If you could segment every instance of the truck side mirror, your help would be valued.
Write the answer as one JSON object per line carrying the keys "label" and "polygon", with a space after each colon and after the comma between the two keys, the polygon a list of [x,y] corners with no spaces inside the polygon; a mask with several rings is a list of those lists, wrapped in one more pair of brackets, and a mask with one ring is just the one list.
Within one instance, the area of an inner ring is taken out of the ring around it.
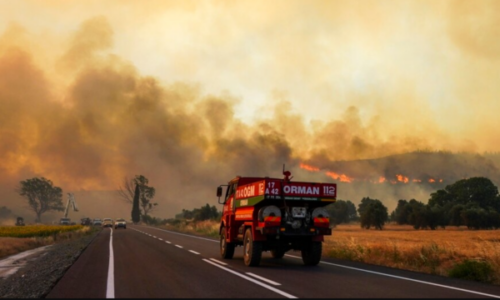
{"label": "truck side mirror", "polygon": [[216,193],[217,197],[221,197],[222,195],[222,187],[220,186],[218,187],[217,188],[217,192]]}

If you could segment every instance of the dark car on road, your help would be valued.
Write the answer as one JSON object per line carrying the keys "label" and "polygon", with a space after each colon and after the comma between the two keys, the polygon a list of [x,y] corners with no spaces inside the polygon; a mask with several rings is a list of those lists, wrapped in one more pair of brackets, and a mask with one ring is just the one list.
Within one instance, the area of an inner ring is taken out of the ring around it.
{"label": "dark car on road", "polygon": [[62,225],[71,225],[71,220],[68,218],[61,218],[59,224]]}
{"label": "dark car on road", "polygon": [[90,224],[92,223],[90,218],[82,218],[81,221],[81,225],[88,226],[92,225]]}
{"label": "dark car on road", "polygon": [[126,221],[124,219],[120,218],[115,220],[114,228],[116,229],[121,227],[122,228],[126,229]]}

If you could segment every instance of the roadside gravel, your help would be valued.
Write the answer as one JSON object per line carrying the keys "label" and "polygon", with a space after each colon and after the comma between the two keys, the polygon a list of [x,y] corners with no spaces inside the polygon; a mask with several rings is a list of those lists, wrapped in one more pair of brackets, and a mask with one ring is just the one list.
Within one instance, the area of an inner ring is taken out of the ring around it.
{"label": "roadside gravel", "polygon": [[51,290],[68,269],[101,230],[96,230],[84,236],[52,245],[45,253],[17,271],[16,273],[4,279],[0,279],[0,298],[44,298]]}

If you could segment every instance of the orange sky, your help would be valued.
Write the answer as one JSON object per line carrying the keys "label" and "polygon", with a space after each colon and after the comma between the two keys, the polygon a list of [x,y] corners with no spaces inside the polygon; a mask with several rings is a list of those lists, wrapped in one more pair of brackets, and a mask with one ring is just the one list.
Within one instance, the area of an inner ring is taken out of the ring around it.
{"label": "orange sky", "polygon": [[[165,207],[172,201],[173,211],[158,207],[159,214],[172,215],[188,205],[196,206],[214,202],[213,189],[238,174],[280,176],[280,165],[287,163],[300,170],[298,162],[319,155],[329,160],[343,160],[372,158],[422,149],[477,152],[499,150],[500,137],[494,132],[500,125],[498,96],[500,91],[500,1],[300,1],[88,1],[0,1],[0,191],[11,191],[20,180],[33,176],[45,176],[65,190],[114,190],[124,176],[143,174],[159,189],[158,200]],[[15,206],[19,201],[12,192],[0,205]],[[186,192],[197,200],[181,200]]]}

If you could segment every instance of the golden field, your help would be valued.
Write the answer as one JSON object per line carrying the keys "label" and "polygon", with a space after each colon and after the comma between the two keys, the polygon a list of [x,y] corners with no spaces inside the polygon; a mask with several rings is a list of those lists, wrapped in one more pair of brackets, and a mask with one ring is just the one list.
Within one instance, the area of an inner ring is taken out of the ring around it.
{"label": "golden field", "polygon": [[361,229],[359,224],[351,224],[349,225],[339,225],[333,229],[333,236],[326,236],[323,248],[323,255],[332,257],[409,270],[446,276],[455,264],[462,262],[467,259],[485,262],[492,266],[495,276],[493,283],[500,284],[500,230],[469,230],[464,227],[449,227],[445,229],[429,230],[415,230],[412,226],[392,225],[386,225],[383,230],[371,230]]}

